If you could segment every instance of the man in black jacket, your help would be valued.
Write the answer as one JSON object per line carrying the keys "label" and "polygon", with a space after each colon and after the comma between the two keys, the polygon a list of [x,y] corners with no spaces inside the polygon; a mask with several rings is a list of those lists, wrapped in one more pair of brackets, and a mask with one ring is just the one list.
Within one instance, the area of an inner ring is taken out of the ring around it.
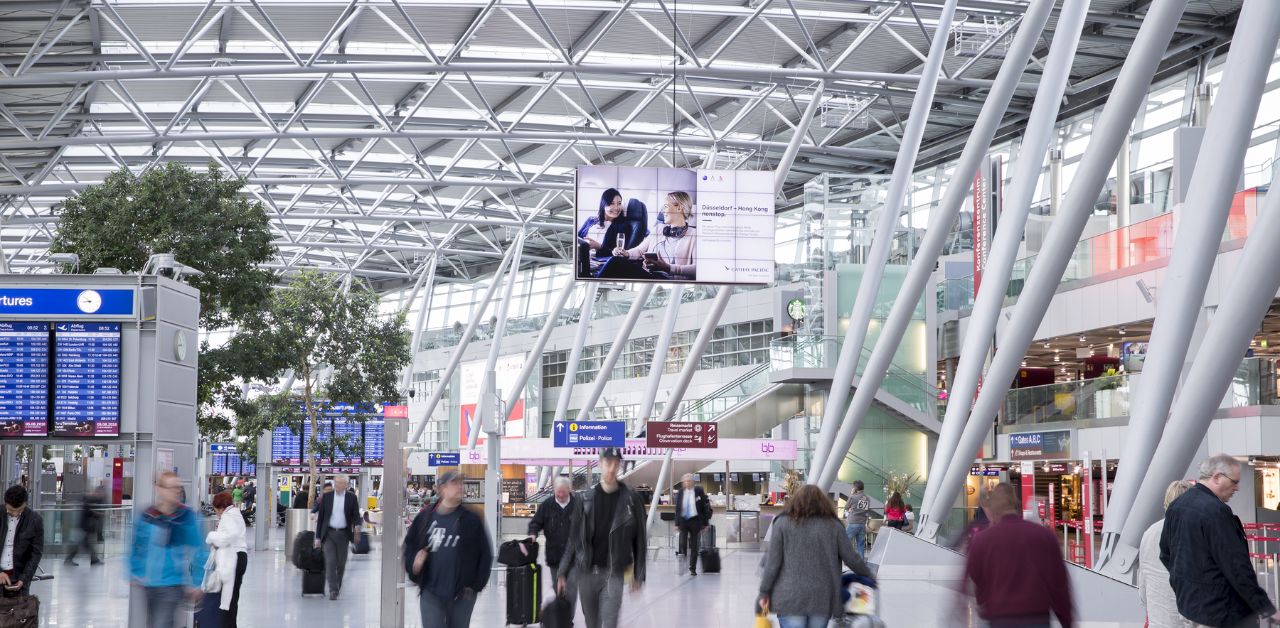
{"label": "man in black jacket", "polygon": [[675,492],[672,503],[675,509],[676,521],[679,532],[679,552],[688,556],[690,575],[696,575],[696,571],[699,552],[699,537],[702,530],[709,524],[712,514],[708,497],[701,486],[695,486],[693,474],[685,474],[682,479],[682,487]]}
{"label": "man in black jacket", "polygon": [[641,497],[617,478],[623,460],[620,448],[606,447],[600,451],[601,481],[594,488],[578,493],[579,506],[573,511],[569,544],[557,582],[558,590],[565,591],[568,577],[578,577],[579,594],[588,628],[617,628],[622,600],[625,572],[633,567],[632,591],[637,593],[645,581],[647,541],[646,515]]}
{"label": "man in black jacket", "polygon": [[[553,581],[567,564],[563,559],[570,536],[573,510],[577,505],[571,489],[571,480],[567,477],[562,476],[555,479],[553,496],[540,504],[528,527],[529,538],[535,540],[539,533],[544,533],[546,537],[546,563],[551,570]],[[577,592],[577,578],[567,578],[565,595],[573,608]]]}
{"label": "man in black jacket", "polygon": [[421,620],[423,628],[468,628],[477,597],[488,581],[493,560],[493,550],[483,518],[461,506],[466,489],[462,477],[457,471],[447,471],[439,475],[436,486],[440,497],[438,503],[421,510],[415,518],[405,536],[403,560],[409,579],[419,586]]}
{"label": "man in black jacket", "polygon": [[348,546],[352,543],[360,522],[360,516],[356,497],[349,489],[349,479],[344,475],[338,475],[334,481],[334,491],[324,494],[319,503],[315,547],[323,547],[325,562],[325,569],[331,600],[337,600],[342,584],[348,555]]}
{"label": "man in black jacket", "polygon": [[1280,615],[1259,584],[1249,557],[1249,550],[1242,525],[1226,503],[1237,491],[1243,469],[1239,461],[1224,453],[1207,458],[1200,466],[1200,481],[1168,506],[1160,541],[1160,560],[1168,570],[1179,613],[1191,621],[1208,626],[1232,628],[1257,625],[1262,617],[1280,621]]}
{"label": "man in black jacket", "polygon": [[27,490],[19,484],[8,488],[4,494],[6,516],[0,519],[0,538],[4,539],[0,555],[0,587],[16,587],[21,594],[28,594],[32,579],[36,574],[43,552],[43,521],[39,514],[27,507]]}

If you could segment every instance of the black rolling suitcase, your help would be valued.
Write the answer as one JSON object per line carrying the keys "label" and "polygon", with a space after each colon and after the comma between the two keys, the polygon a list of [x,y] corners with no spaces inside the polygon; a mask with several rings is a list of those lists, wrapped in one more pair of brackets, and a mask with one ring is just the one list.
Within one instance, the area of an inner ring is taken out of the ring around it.
{"label": "black rolling suitcase", "polygon": [[533,564],[511,567],[507,568],[506,599],[506,625],[523,625],[540,623],[539,613],[541,602],[541,565]]}
{"label": "black rolling suitcase", "polygon": [[302,573],[302,595],[323,595],[325,592],[325,577],[323,571],[308,571],[304,570]]}
{"label": "black rolling suitcase", "polygon": [[719,573],[721,569],[720,555],[716,546],[716,533],[714,525],[708,525],[700,532],[699,545],[699,557],[703,573]]}

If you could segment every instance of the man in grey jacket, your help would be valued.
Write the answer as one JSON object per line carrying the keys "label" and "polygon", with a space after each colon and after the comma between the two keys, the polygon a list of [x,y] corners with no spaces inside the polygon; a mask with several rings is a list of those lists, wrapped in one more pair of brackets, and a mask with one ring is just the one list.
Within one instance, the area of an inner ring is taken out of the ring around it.
{"label": "man in grey jacket", "polygon": [[871,510],[871,500],[864,492],[864,483],[860,480],[855,480],[852,485],[855,492],[848,499],[845,511],[846,519],[846,532],[852,542],[860,558],[865,558],[866,526]]}
{"label": "man in grey jacket", "polygon": [[577,577],[581,604],[587,628],[617,628],[624,589],[624,577],[628,568],[633,568],[632,592],[638,592],[645,580],[647,543],[646,516],[642,498],[617,478],[623,460],[620,448],[606,447],[600,451],[601,481],[594,488],[578,493],[579,506],[573,510],[568,546],[557,574],[557,590],[563,594],[571,577]]}

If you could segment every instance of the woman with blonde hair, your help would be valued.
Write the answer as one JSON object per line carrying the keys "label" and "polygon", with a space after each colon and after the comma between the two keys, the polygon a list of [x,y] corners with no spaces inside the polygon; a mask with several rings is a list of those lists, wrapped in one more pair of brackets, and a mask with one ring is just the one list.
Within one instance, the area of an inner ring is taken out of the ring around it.
{"label": "woman with blonde hair", "polygon": [[639,245],[630,249],[619,247],[612,250],[615,257],[626,257],[635,261],[643,261],[644,270],[650,273],[662,273],[671,278],[689,280],[696,279],[696,228],[689,224],[693,214],[692,199],[687,192],[675,191],[667,194],[663,210],[666,226],[649,234]]}
{"label": "woman with blonde hair", "polygon": [[[1139,567],[1137,577],[1138,595],[1146,609],[1148,624],[1151,628],[1185,628],[1199,626],[1179,614],[1174,592],[1171,586],[1169,573],[1160,559],[1160,543],[1164,518],[1150,525],[1141,538],[1139,552]],[[1164,497],[1163,506],[1166,511],[1170,504],[1192,487],[1193,483],[1186,480],[1179,480],[1171,483],[1167,488]]]}
{"label": "woman with blonde hair", "polygon": [[841,600],[842,580],[841,563],[860,576],[870,578],[874,575],[853,548],[837,515],[834,503],[821,489],[813,485],[805,485],[789,498],[784,511],[770,526],[770,536],[759,593],[761,606],[777,614],[781,628],[826,628],[831,619],[844,616]]}

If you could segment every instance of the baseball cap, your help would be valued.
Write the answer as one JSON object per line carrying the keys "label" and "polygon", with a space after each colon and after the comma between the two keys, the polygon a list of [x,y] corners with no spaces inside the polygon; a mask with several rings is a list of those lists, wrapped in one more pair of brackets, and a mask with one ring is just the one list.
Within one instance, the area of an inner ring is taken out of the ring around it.
{"label": "baseball cap", "polygon": [[599,456],[601,459],[608,458],[613,458],[619,460],[623,460],[622,449],[615,447],[605,447],[600,450]]}
{"label": "baseball cap", "polygon": [[437,476],[436,485],[443,485],[456,480],[460,481],[462,480],[462,476],[460,472],[455,470],[449,470],[441,473]]}

